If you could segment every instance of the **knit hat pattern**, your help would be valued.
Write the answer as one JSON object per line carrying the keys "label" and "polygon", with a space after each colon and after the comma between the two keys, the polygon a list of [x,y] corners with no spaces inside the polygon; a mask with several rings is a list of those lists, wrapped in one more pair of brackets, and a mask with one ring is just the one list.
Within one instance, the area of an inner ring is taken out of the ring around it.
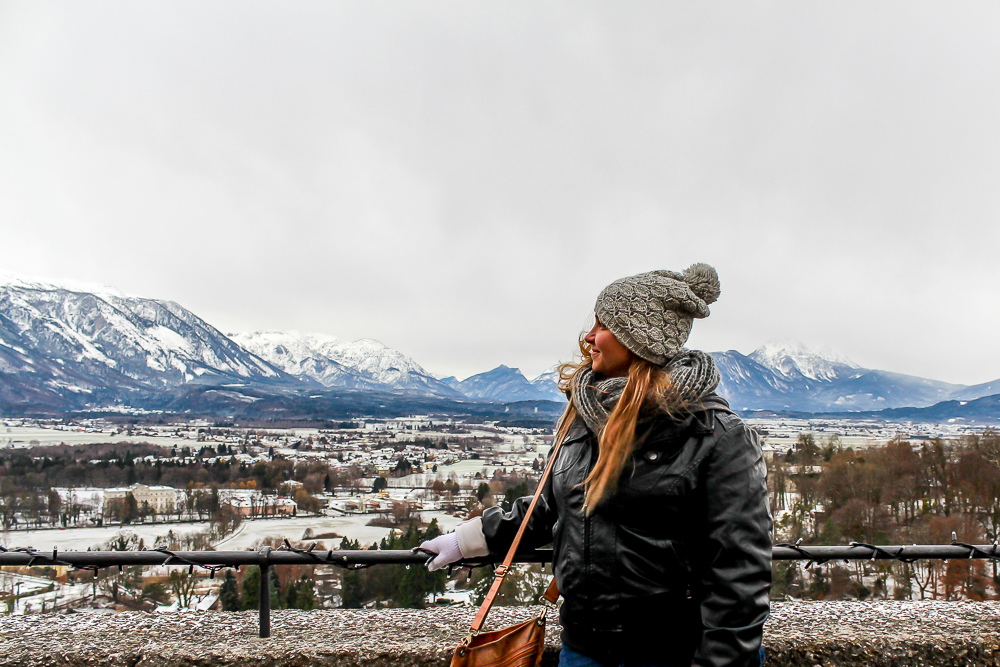
{"label": "knit hat pattern", "polygon": [[652,271],[617,280],[604,289],[598,297],[595,307],[596,316],[624,346],[639,357],[659,366],[663,366],[682,349],[689,336],[694,319],[708,317],[710,313],[708,306],[717,300],[721,292],[718,276],[714,268],[706,264],[696,263],[679,273],[665,270]]}

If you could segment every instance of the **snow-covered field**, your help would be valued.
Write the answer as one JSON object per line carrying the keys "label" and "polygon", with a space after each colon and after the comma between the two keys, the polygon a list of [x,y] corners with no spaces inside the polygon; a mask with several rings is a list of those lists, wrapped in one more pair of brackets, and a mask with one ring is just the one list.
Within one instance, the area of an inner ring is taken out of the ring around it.
{"label": "snow-covered field", "polygon": [[[364,525],[376,515],[368,514],[337,517],[304,517],[261,519],[244,522],[237,532],[215,545],[218,550],[241,550],[252,547],[257,540],[266,537],[286,538],[300,542],[306,529],[312,528],[314,534],[335,533],[368,546],[379,541],[388,534],[390,529]],[[202,531],[208,528],[207,523],[180,523],[176,524],[146,524],[92,528],[74,528],[63,530],[13,531],[0,535],[0,541],[6,548],[33,547],[42,551],[50,551],[54,548],[64,551],[83,551],[101,546],[121,531],[133,532],[144,540],[147,548],[152,548],[156,538],[172,530],[175,534]],[[425,522],[436,518],[444,531],[452,530],[461,520],[439,511],[421,513]],[[339,546],[339,540],[326,539],[325,544],[330,547]]]}
{"label": "snow-covered field", "polygon": [[[314,534],[335,533],[360,542],[362,546],[368,546],[379,541],[389,533],[389,529],[364,525],[374,517],[373,514],[336,517],[298,517],[287,519],[274,519],[247,521],[241,527],[238,532],[215,546],[220,550],[241,550],[251,547],[258,540],[264,537],[286,537],[290,540],[303,540],[303,535],[306,529],[311,528]],[[437,517],[439,524],[445,532],[453,529],[461,520],[440,511],[420,513],[425,522]],[[323,542],[329,547],[337,547],[340,541],[327,539]]]}
{"label": "snow-covered field", "polygon": [[14,447],[23,448],[31,446],[68,445],[80,445],[104,443],[146,443],[169,447],[186,447],[196,448],[204,444],[182,438],[161,436],[129,436],[122,434],[112,436],[111,431],[103,432],[90,432],[19,426],[0,426],[0,448]]}
{"label": "snow-covered field", "polygon": [[142,538],[147,548],[153,548],[156,536],[165,535],[171,530],[176,534],[204,531],[208,528],[208,523],[173,523],[171,524],[140,524],[125,526],[94,527],[23,531],[10,531],[0,535],[0,541],[6,548],[32,547],[44,551],[50,551],[55,547],[62,551],[85,551],[89,548],[99,548],[120,531],[132,532]]}
{"label": "snow-covered field", "polygon": [[[441,465],[436,473],[413,474],[400,477],[393,477],[388,480],[390,487],[426,487],[438,479],[443,480],[454,474],[458,481],[468,483],[471,477],[477,472],[482,473],[483,479],[488,481],[500,466],[488,464],[488,460],[480,459],[464,459],[449,465]],[[549,449],[549,445],[538,445],[536,451],[517,453],[518,458],[526,461],[515,463],[508,460],[512,453],[507,445],[500,448],[495,456],[507,460],[510,466],[505,469],[510,470],[514,467],[529,467],[532,459],[539,458],[544,461]]]}

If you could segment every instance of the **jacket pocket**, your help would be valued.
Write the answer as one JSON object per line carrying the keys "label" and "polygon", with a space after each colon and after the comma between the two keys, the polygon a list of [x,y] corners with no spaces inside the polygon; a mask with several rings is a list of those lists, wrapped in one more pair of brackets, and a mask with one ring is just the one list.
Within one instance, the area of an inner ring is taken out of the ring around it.
{"label": "jacket pocket", "polygon": [[680,553],[683,549],[672,539],[651,535],[639,530],[632,530],[621,526],[618,531],[618,552],[619,556],[618,571],[630,594],[640,596],[668,594],[679,597],[687,597],[690,578],[687,567]]}
{"label": "jacket pocket", "polygon": [[637,453],[623,472],[620,484],[623,492],[631,491],[645,496],[654,495],[674,495],[679,493],[679,483],[682,477],[663,451],[656,450],[650,450]]}

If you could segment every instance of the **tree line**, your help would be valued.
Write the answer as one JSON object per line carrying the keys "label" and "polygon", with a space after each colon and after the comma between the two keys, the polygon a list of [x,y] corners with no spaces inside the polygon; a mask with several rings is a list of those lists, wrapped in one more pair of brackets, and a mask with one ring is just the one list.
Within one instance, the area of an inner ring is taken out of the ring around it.
{"label": "tree line", "polygon": [[[989,430],[952,440],[937,438],[913,442],[898,436],[883,446],[862,450],[844,447],[836,436],[819,443],[812,434],[801,433],[794,447],[784,456],[776,456],[769,466],[769,483],[777,539],[794,543],[801,538],[805,544],[842,545],[857,542],[880,544],[949,544],[954,539],[968,543],[994,543],[1000,535],[1000,433]],[[912,563],[881,561],[832,564],[806,572],[794,562],[775,564],[774,595],[818,598],[875,597],[903,599],[1000,599],[1000,574],[996,563],[979,560],[923,560]]]}
{"label": "tree line", "polygon": [[[444,571],[430,572],[423,566],[402,567],[376,566],[368,568],[345,570],[341,575],[341,604],[342,608],[355,609],[370,606],[395,606],[411,608],[424,608],[427,594],[444,592],[447,575]],[[403,533],[392,532],[378,543],[371,545],[371,549],[409,550],[426,540],[439,536],[442,532],[435,518],[422,531],[415,522],[410,523]],[[343,538],[340,544],[341,550],[359,550],[363,547],[357,542]]]}
{"label": "tree line", "polygon": [[[179,501],[165,517],[232,520],[221,515],[218,488],[253,489],[268,497],[285,491],[293,495],[300,509],[307,512],[318,511],[319,502],[312,495],[346,485],[353,476],[360,477],[361,471],[332,467],[321,461],[296,463],[278,458],[270,461],[242,462],[231,456],[209,460],[208,455],[176,460],[145,458],[163,454],[159,447],[140,445],[89,445],[85,447],[56,446],[0,452],[0,525],[9,530],[19,519],[37,527],[44,524],[68,526],[111,518],[125,524],[158,517],[155,509],[127,497],[108,502],[101,517],[93,517],[93,508],[71,497],[64,501],[54,488],[126,487],[136,484],[169,486],[182,491]],[[303,485],[295,491],[281,488],[291,479]],[[266,506],[258,514],[266,514]]]}

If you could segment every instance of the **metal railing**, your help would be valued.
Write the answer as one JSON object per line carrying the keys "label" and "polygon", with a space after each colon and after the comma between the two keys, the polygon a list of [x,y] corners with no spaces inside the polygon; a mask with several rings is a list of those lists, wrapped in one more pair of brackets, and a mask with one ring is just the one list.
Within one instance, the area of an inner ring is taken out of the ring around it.
{"label": "metal railing", "polygon": [[[264,547],[258,551],[172,551],[164,548],[138,551],[89,551],[79,552],[39,551],[31,548],[7,549],[0,547],[0,567],[62,566],[97,572],[104,567],[186,565],[192,573],[195,567],[209,571],[212,579],[218,570],[256,564],[260,568],[259,589],[259,636],[264,639],[271,635],[270,612],[270,567],[287,565],[329,565],[351,570],[378,565],[424,565],[428,559],[426,554],[402,550],[336,550],[316,549],[316,544],[306,550],[293,547],[286,540],[284,545],[276,549]],[[972,545],[955,540],[949,545],[879,545],[852,542],[849,546],[816,546],[782,543],[772,548],[772,560],[783,561],[797,560],[808,561],[806,567],[836,560],[893,560],[907,563],[927,559],[975,559],[1000,560],[1000,548],[996,543],[989,545]],[[550,563],[553,551],[544,549],[519,553],[515,563]],[[486,558],[456,563],[454,567],[476,567],[494,564],[501,559]]]}

